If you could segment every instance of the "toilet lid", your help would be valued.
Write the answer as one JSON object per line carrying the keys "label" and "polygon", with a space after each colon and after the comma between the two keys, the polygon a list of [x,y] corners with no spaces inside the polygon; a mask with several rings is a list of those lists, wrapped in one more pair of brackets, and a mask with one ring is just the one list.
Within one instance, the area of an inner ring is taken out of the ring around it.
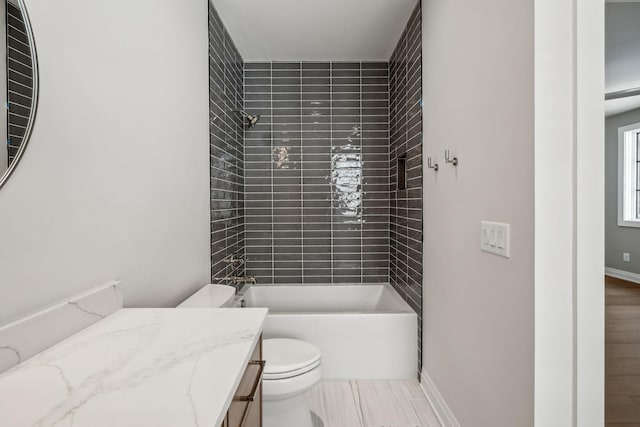
{"label": "toilet lid", "polygon": [[282,338],[268,339],[263,341],[263,356],[266,361],[264,372],[264,379],[277,379],[290,378],[307,372],[315,368],[320,364],[321,352],[317,347],[307,342],[299,340]]}

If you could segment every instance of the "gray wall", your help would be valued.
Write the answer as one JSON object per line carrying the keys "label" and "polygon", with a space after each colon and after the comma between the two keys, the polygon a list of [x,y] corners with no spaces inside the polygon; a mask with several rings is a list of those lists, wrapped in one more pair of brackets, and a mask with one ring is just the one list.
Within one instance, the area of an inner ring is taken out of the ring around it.
{"label": "gray wall", "polygon": [[[525,427],[533,425],[534,405],[534,8],[534,0],[490,0],[482,2],[463,0],[423,0],[423,20],[424,153],[438,160],[441,168],[437,175],[431,170],[425,171],[425,211],[424,370],[439,390],[462,426],[483,427]],[[483,219],[511,223],[511,259],[480,252],[480,223]],[[458,168],[443,163],[444,149],[449,149],[461,159]]]}
{"label": "gray wall", "polygon": [[[631,89],[640,87],[640,24],[640,3],[636,2],[621,3],[617,2],[607,2],[605,9],[605,59],[605,93]],[[611,116],[635,109],[640,107],[640,95],[612,100],[608,100],[605,104],[606,115]]]}
{"label": "gray wall", "polygon": [[[633,273],[640,274],[640,228],[628,227],[621,227],[617,226],[618,198],[618,128],[640,122],[640,109],[639,109],[606,118],[605,139],[606,143],[605,152],[605,266]],[[623,252],[630,253],[631,262],[623,262]]]}
{"label": "gray wall", "polygon": [[199,1],[154,0],[95,2],[69,0],[59,3],[30,0],[26,1],[34,30],[42,73],[38,114],[29,148],[12,177],[0,191],[0,322],[113,279],[123,279],[125,302],[128,306],[173,306],[208,281],[210,267],[209,252],[209,152],[208,141],[207,2]]}
{"label": "gray wall", "polygon": [[612,3],[606,3],[606,36],[605,40],[606,74],[606,91],[610,92],[640,87],[640,24],[640,3]]}

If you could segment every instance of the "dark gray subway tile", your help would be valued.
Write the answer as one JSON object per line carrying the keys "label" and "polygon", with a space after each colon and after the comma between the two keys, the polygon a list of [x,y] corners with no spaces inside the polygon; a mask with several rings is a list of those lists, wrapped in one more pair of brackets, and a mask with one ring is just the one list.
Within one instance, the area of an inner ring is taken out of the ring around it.
{"label": "dark gray subway tile", "polygon": [[300,70],[301,68],[301,62],[272,62],[270,67],[274,70]]}
{"label": "dark gray subway tile", "polygon": [[275,69],[271,70],[272,78],[293,78],[300,77],[301,73],[299,70],[283,69]]}
{"label": "dark gray subway tile", "polygon": [[328,70],[332,67],[330,67],[330,63],[326,62],[303,62],[302,65],[302,69],[305,70]]}
{"label": "dark gray subway tile", "polygon": [[[244,92],[243,81],[244,65],[242,59],[212,6],[209,15],[210,109],[211,205],[211,262],[211,278],[217,278],[229,275],[242,275],[244,267],[233,268],[223,260],[232,255],[242,257],[246,251],[245,247],[244,194],[244,131],[241,120],[232,110],[244,106]],[[267,83],[262,80],[255,83]],[[255,96],[257,101],[262,96]]]}
{"label": "dark gray subway tile", "polygon": [[[377,173],[368,174],[366,169],[380,169],[389,171],[389,104],[387,94],[378,95],[373,89],[369,97],[361,84],[375,86],[376,91],[385,86],[389,67],[387,63],[295,63],[252,64],[245,66],[246,108],[252,107],[268,119],[267,127],[246,132],[245,180],[247,187],[247,226],[271,226],[272,230],[249,230],[244,237],[248,248],[265,251],[264,256],[270,256],[277,265],[269,264],[272,269],[256,275],[277,283],[325,283],[362,282],[364,277],[378,277],[388,266],[389,249],[378,248],[379,244],[389,240],[389,186],[377,181]],[[339,204],[331,207],[339,184],[330,181],[331,170],[344,167],[358,175],[360,180],[371,174],[372,185],[361,182],[345,193],[361,202],[357,208]],[[367,138],[363,140],[362,123],[387,126],[367,128]],[[365,265],[362,260],[368,255],[383,257]],[[377,223],[363,225],[363,211]],[[367,242],[381,252],[368,252],[364,246]],[[274,245],[268,250],[262,249],[268,241]],[[342,264],[331,265],[333,256]],[[378,232],[383,234],[365,236],[366,232]],[[301,264],[286,264],[300,259]],[[386,274],[381,281],[390,280]]]}
{"label": "dark gray subway tile", "polygon": [[245,78],[245,83],[246,83],[248,79],[255,78],[259,78],[270,77],[271,73],[270,69],[264,69],[256,70],[245,68],[244,74]]}
{"label": "dark gray subway tile", "polygon": [[[393,195],[390,219],[389,265],[390,271],[390,281],[395,288],[418,314],[420,325],[422,313],[422,173],[422,133],[421,94],[422,90],[421,73],[421,11],[419,3],[408,22],[405,30],[391,58],[389,65],[389,84],[377,80],[378,76],[368,76],[362,79],[368,83],[363,98],[367,108],[381,104],[382,93],[386,87],[390,95],[389,105],[390,153],[390,182]],[[408,162],[407,175],[407,185],[410,190],[396,191],[398,177],[395,165],[398,156],[407,155]],[[381,129],[370,126],[380,123],[376,120],[366,120],[362,130],[365,138],[379,138]],[[378,240],[372,238],[366,247],[368,251],[377,247],[382,250]],[[366,140],[368,146],[377,140]],[[369,215],[368,219],[375,219],[377,215]]]}
{"label": "dark gray subway tile", "polygon": [[332,62],[331,65],[331,69],[334,70],[356,70],[360,68],[361,64],[358,62]]}
{"label": "dark gray subway tile", "polygon": [[271,63],[267,62],[245,62],[244,65],[245,70],[270,70],[271,66]]}
{"label": "dark gray subway tile", "polygon": [[368,61],[370,62],[362,62],[362,68],[363,70],[367,70],[378,69],[387,70],[389,66],[389,62],[372,61]]}

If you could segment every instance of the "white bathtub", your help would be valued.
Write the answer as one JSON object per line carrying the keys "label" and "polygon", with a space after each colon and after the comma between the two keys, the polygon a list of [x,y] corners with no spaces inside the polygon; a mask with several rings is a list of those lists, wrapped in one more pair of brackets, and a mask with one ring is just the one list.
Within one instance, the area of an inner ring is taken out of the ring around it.
{"label": "white bathtub", "polygon": [[417,377],[417,315],[389,284],[376,284],[372,285],[255,285],[246,287],[237,297],[237,303],[250,307],[269,307],[269,314],[265,325],[264,338],[287,337],[305,340],[319,347],[323,355],[323,377],[329,379],[412,379]]}

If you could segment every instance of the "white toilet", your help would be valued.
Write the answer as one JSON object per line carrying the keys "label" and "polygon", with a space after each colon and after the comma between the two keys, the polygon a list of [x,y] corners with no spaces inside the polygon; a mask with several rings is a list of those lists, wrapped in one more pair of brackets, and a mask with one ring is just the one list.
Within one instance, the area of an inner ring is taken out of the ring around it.
{"label": "white toilet", "polygon": [[[263,427],[313,427],[313,421],[304,397],[305,392],[318,383],[322,376],[321,351],[314,345],[304,341],[284,338],[264,339],[262,351],[266,364],[263,375]],[[234,305],[235,288],[227,286],[210,284],[205,286],[181,303],[177,308],[218,307],[229,307]]]}
{"label": "white toilet", "polygon": [[317,347],[304,341],[284,338],[275,338],[263,340],[263,356],[266,362],[263,378],[263,423],[264,427],[313,427],[312,418],[304,397],[305,392],[317,384],[322,375],[321,352]]}

